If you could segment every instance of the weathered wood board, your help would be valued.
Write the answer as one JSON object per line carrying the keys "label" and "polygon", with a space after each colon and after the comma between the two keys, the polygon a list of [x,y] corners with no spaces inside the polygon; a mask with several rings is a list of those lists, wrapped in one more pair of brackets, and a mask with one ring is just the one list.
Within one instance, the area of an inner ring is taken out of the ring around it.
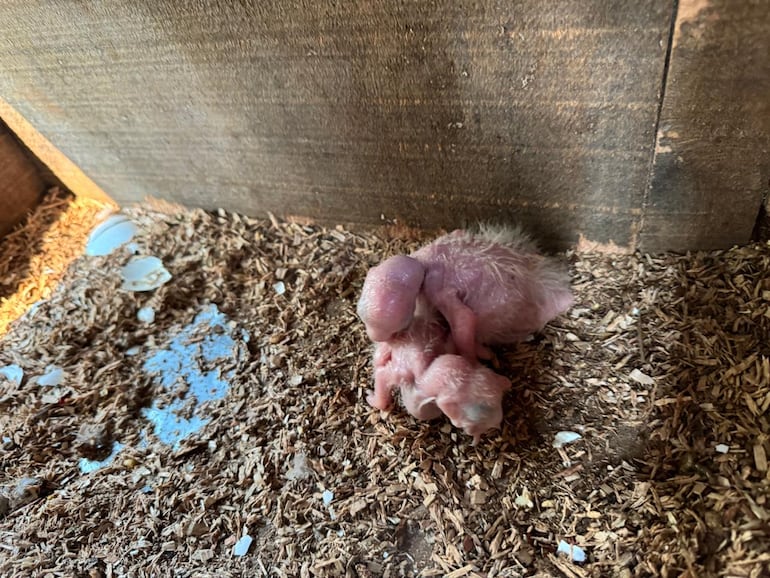
{"label": "weathered wood board", "polygon": [[395,220],[409,226],[450,227],[481,219],[522,221],[552,246],[572,244],[580,237],[629,247],[640,229],[669,33],[674,0],[570,0],[545,4],[536,0],[371,1],[351,3],[269,0],[199,2],[106,0],[96,3],[7,1],[0,4],[0,95],[118,202],[137,201],[149,194],[192,206],[223,207],[253,214],[301,215],[322,221],[372,225]]}
{"label": "weathered wood board", "polygon": [[660,117],[651,182],[640,239],[641,248],[680,250],[722,248],[749,241],[762,200],[770,185],[770,1],[700,0],[680,0],[673,40],[670,63]]}
{"label": "weathered wood board", "polygon": [[76,193],[78,197],[83,197],[98,201],[104,205],[114,205],[114,201],[80,169],[6,101],[0,97],[0,118],[13,132],[18,142],[23,143],[28,158],[33,161],[40,175],[47,187],[57,186],[67,191]]}
{"label": "weathered wood board", "polygon": [[0,121],[0,239],[26,216],[29,211],[38,204],[45,189],[45,183],[33,159],[24,150],[22,146],[4,124]]}

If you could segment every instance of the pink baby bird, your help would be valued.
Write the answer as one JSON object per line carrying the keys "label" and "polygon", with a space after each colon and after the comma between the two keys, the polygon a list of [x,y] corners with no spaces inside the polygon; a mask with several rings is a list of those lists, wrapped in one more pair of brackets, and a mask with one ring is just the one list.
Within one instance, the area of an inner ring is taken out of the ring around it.
{"label": "pink baby bird", "polygon": [[370,271],[365,280],[358,311],[372,340],[377,342],[386,341],[409,326],[413,317],[417,297],[420,293],[448,322],[452,338],[460,353],[470,360],[491,357],[487,346],[516,342],[543,328],[545,324],[568,309],[574,303],[567,276],[553,261],[537,252],[530,240],[517,229],[486,227],[475,233],[459,230],[443,236],[414,252],[410,257],[400,256],[391,257]]}
{"label": "pink baby bird", "polygon": [[485,432],[500,426],[502,419],[502,396],[512,386],[509,380],[479,363],[478,358],[491,358],[489,346],[516,342],[542,329],[550,320],[569,309],[573,301],[566,273],[551,260],[538,252],[530,240],[516,228],[483,227],[477,232],[458,230],[437,239],[408,256],[398,255],[385,260],[367,273],[357,311],[366,326],[367,333],[374,343],[375,390],[366,397],[371,406],[387,410],[393,403],[393,389],[399,389],[403,404],[409,413],[419,419],[432,419],[444,414],[457,426],[473,437],[475,445]]}
{"label": "pink baby bird", "polygon": [[388,341],[376,343],[374,354],[374,391],[367,396],[367,400],[372,406],[382,410],[389,409],[393,402],[393,390],[397,389],[401,390],[401,399],[408,412],[419,419],[432,419],[442,414],[436,406],[422,403],[422,398],[415,388],[415,382],[439,355],[456,352],[449,334],[448,328],[441,318],[431,311],[421,311],[413,320],[407,329],[398,333]]}
{"label": "pink baby bird", "polygon": [[512,386],[509,380],[477,362],[471,362],[455,353],[455,348],[446,326],[437,315],[420,313],[416,316],[408,329],[397,334],[389,341],[376,344],[374,357],[375,375],[375,390],[366,397],[372,407],[385,410],[393,405],[393,391],[398,388],[404,408],[417,419],[430,420],[445,414],[453,424],[473,437],[475,445],[484,433],[500,426],[503,414],[502,407],[502,395]]}
{"label": "pink baby bird", "polygon": [[566,274],[551,260],[537,252],[530,240],[517,229],[485,227],[477,233],[459,230],[439,238],[413,253],[412,257],[424,266],[423,292],[428,301],[445,317],[450,326],[452,337],[460,353],[469,359],[492,357],[486,346],[514,343],[540,330],[551,320],[571,307],[573,299]]}
{"label": "pink baby bird", "polygon": [[512,385],[508,379],[477,362],[472,362],[463,356],[446,354],[436,358],[425,372],[418,378],[415,389],[421,397],[421,404],[435,404],[450,420],[454,426],[460,428],[473,437],[473,445],[477,444],[483,434],[492,429],[499,428],[503,419],[502,400],[504,393],[510,389]]}

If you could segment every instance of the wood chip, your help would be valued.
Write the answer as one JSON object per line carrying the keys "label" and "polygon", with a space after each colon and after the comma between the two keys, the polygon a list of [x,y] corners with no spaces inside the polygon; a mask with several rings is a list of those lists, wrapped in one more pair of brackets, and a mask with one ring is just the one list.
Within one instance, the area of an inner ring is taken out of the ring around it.
{"label": "wood chip", "polygon": [[629,375],[630,378],[640,384],[647,386],[654,385],[655,381],[649,376],[637,369],[634,369]]}
{"label": "wood chip", "polygon": [[470,574],[474,570],[474,566],[471,564],[469,564],[446,574],[446,578],[461,578]]}
{"label": "wood chip", "polygon": [[768,465],[766,453],[764,448],[762,444],[755,444],[753,447],[753,452],[755,465],[757,470],[761,472],[766,472],[768,469]]}

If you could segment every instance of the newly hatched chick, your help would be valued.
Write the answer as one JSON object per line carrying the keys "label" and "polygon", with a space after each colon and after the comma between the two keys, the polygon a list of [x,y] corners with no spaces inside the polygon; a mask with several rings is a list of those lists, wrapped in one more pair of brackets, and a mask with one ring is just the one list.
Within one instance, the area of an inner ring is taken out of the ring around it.
{"label": "newly hatched chick", "polygon": [[[393,402],[393,389],[400,389],[402,402],[409,413],[419,419],[433,419],[442,413],[435,404],[423,403],[423,397],[415,388],[416,381],[439,355],[456,352],[448,328],[441,318],[431,309],[418,305],[416,315],[407,329],[398,333],[388,341],[376,343],[374,355],[374,374],[375,390],[366,397],[369,404],[383,410],[390,408]],[[418,299],[418,304],[424,302]]]}
{"label": "newly hatched chick", "polygon": [[410,325],[418,296],[422,295],[448,322],[452,338],[460,353],[470,360],[492,357],[486,346],[514,343],[542,329],[546,323],[567,310],[574,303],[566,273],[550,259],[538,253],[529,238],[516,228],[496,227],[483,227],[477,232],[458,230],[438,238],[410,255],[390,258],[368,272],[358,307],[358,313],[366,325],[368,335],[375,342],[387,341]]}
{"label": "newly hatched chick", "polygon": [[473,445],[477,444],[483,434],[492,429],[500,428],[503,415],[502,402],[503,394],[512,387],[511,381],[478,362],[472,362],[460,355],[445,354],[435,359],[429,367],[417,380],[416,389],[424,398],[424,403],[434,403],[450,420],[454,426],[460,428],[473,437]]}
{"label": "newly hatched chick", "polygon": [[567,276],[552,260],[538,253],[529,239],[518,228],[484,227],[477,233],[459,230],[439,238],[411,254],[425,268],[422,289],[426,298],[446,319],[459,352],[469,360],[492,356],[486,346],[508,344],[519,341],[540,330],[551,320],[571,307],[573,300]]}
{"label": "newly hatched chick", "polygon": [[476,445],[484,433],[500,426],[503,414],[502,395],[512,386],[509,380],[477,362],[472,362],[455,353],[455,348],[447,329],[438,317],[416,316],[409,328],[387,342],[378,343],[375,348],[375,390],[366,397],[370,405],[382,410],[390,408],[393,402],[393,390],[399,388],[404,408],[417,419],[430,420],[446,414],[454,425],[472,436]]}
{"label": "newly hatched chick", "polygon": [[484,433],[500,426],[503,414],[502,397],[511,386],[511,381],[476,361],[471,362],[458,354],[444,320],[428,307],[423,299],[418,299],[417,313],[408,329],[399,333],[389,341],[376,344],[374,357],[375,375],[375,390],[366,397],[371,406],[385,410],[392,406],[394,389],[399,388],[402,402],[406,410],[417,419],[430,420],[445,414],[453,424],[473,437],[475,445]]}
{"label": "newly hatched chick", "polygon": [[479,363],[478,358],[491,358],[491,352],[487,346],[514,343],[540,330],[553,318],[569,309],[573,302],[567,275],[555,262],[539,253],[532,242],[519,229],[506,227],[482,227],[476,232],[458,230],[439,238],[409,255],[390,257],[368,273],[358,305],[358,313],[366,325],[368,335],[375,343],[375,391],[366,398],[375,408],[386,409],[392,405],[392,389],[399,387],[405,408],[418,419],[431,419],[443,413],[457,426],[473,437],[475,445],[486,431],[499,427],[502,419],[502,396],[512,386],[509,380]]}

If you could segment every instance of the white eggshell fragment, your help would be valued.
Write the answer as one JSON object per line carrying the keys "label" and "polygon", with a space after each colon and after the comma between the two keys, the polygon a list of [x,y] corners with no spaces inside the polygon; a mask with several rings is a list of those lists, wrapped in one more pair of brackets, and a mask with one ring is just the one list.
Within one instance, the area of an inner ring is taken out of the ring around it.
{"label": "white eggshell fragment", "polygon": [[172,276],[165,268],[161,260],[153,256],[135,258],[122,268],[121,273],[123,280],[122,289],[130,291],[151,291],[161,286],[170,280]]}
{"label": "white eggshell fragment", "polygon": [[15,364],[0,367],[0,376],[4,377],[15,384],[20,385],[23,378],[24,372],[22,368]]}
{"label": "white eggshell fragment", "polygon": [[234,546],[233,551],[233,556],[241,557],[246,555],[252,543],[253,539],[250,535],[246,534],[240,538]]}
{"label": "white eggshell fragment", "polygon": [[124,215],[112,215],[96,227],[92,232],[89,238],[85,251],[87,256],[101,256],[110,254],[117,248],[131,240],[137,231],[137,226]]}
{"label": "white eggshell fragment", "polygon": [[152,324],[155,319],[155,310],[151,307],[147,306],[142,308],[138,310],[137,314],[137,318],[140,322],[148,324]]}
{"label": "white eggshell fragment", "polygon": [[522,493],[516,496],[514,503],[519,506],[529,509],[533,508],[534,504],[531,499],[531,495],[526,487],[524,487]]}
{"label": "white eggshell fragment", "polygon": [[571,545],[563,540],[561,540],[558,545],[557,552],[559,553],[566,554],[572,561],[576,562],[581,563],[586,561],[586,555],[584,550],[578,546],[574,545]]}
{"label": "white eggshell fragment", "polygon": [[630,379],[631,379],[642,385],[647,386],[651,386],[655,384],[654,379],[637,369],[634,369],[629,375]]}
{"label": "white eggshell fragment", "polygon": [[575,432],[571,431],[559,431],[556,435],[552,444],[554,448],[560,448],[567,444],[571,443],[579,439],[581,439],[581,435]]}
{"label": "white eggshell fragment", "polygon": [[57,386],[61,384],[64,377],[64,372],[62,368],[57,366],[50,366],[45,374],[37,378],[37,384],[40,386]]}

